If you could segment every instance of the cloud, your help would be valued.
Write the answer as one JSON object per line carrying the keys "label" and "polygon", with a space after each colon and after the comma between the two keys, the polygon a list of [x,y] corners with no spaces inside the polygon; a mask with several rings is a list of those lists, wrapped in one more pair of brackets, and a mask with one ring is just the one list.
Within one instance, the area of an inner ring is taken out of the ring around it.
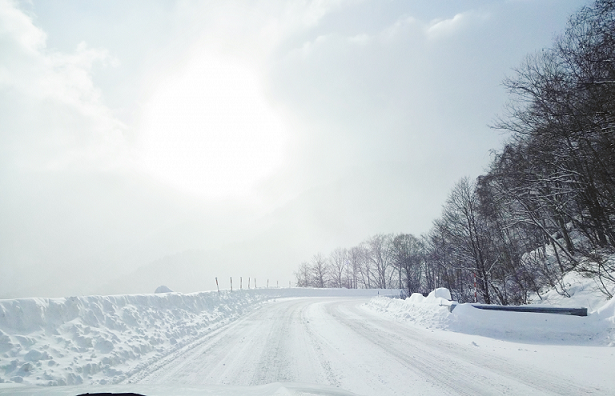
{"label": "cloud", "polygon": [[446,34],[454,34],[456,30],[460,29],[467,20],[468,19],[467,14],[456,14],[453,18],[441,20],[432,21],[427,29],[427,34],[433,36],[440,36]]}
{"label": "cloud", "polygon": [[0,287],[6,291],[39,287],[41,283],[51,283],[59,271],[66,275],[59,285],[77,281],[70,273],[79,273],[83,276],[96,273],[96,268],[82,269],[83,261],[94,263],[103,258],[93,258],[95,252],[113,239],[108,234],[122,235],[122,231],[100,229],[122,211],[113,202],[113,195],[119,190],[111,191],[107,178],[117,178],[104,173],[123,167],[129,162],[127,146],[123,134],[126,128],[103,102],[101,91],[93,82],[92,73],[95,65],[112,67],[118,63],[106,50],[88,47],[84,42],[68,53],[48,48],[46,33],[12,1],[0,0],[0,120],[0,185],[3,192],[0,198]]}
{"label": "cloud", "polygon": [[[0,26],[0,36],[3,42],[3,48],[8,48],[13,40],[18,50],[23,51],[25,54],[36,55],[39,50],[44,47],[46,39],[46,34],[42,31],[34,26],[30,17],[26,16],[22,11],[17,8],[15,3],[10,0],[2,0],[0,3],[0,20],[2,23]],[[7,52],[2,60],[8,60]]]}
{"label": "cloud", "polygon": [[473,25],[477,25],[489,19],[491,15],[487,12],[469,11],[468,12],[460,13],[449,19],[435,20],[430,22],[427,28],[427,35],[431,38],[440,38],[457,34],[459,34],[461,29],[467,29]]}
{"label": "cloud", "polygon": [[[503,101],[500,79],[528,50],[551,39],[544,26],[560,26],[567,13],[559,4],[577,5],[577,0],[558,0],[556,19],[552,1],[519,3],[510,14],[508,2],[479,1],[490,14],[468,9],[465,2],[298,1],[185,1],[32,3],[31,14],[19,9],[26,4],[0,0],[0,253],[0,292],[6,295],[91,293],[91,285],[158,259],[191,250],[208,252],[192,264],[208,273],[222,269],[233,276],[291,276],[296,264],[317,252],[350,245],[376,232],[412,232],[418,234],[427,230],[454,182],[461,176],[478,174],[488,161],[488,152],[500,139],[485,126]],[[184,194],[191,188],[216,190],[215,183],[227,181],[230,193],[221,201],[205,194]],[[253,195],[235,194],[250,184],[258,187]],[[236,151],[215,150],[236,145]],[[168,285],[179,291],[183,285]]]}
{"label": "cloud", "polygon": [[112,66],[118,64],[106,50],[90,48],[84,43],[80,43],[73,53],[64,53],[48,49],[46,45],[46,34],[32,23],[32,19],[26,15],[12,2],[4,0],[0,4],[0,58],[0,99],[4,105],[3,118],[8,126],[2,132],[3,143],[10,146],[19,153],[14,158],[19,165],[43,169],[57,169],[73,166],[111,166],[124,149],[122,133],[125,127],[102,102],[101,93],[92,80],[92,68],[95,63]]}

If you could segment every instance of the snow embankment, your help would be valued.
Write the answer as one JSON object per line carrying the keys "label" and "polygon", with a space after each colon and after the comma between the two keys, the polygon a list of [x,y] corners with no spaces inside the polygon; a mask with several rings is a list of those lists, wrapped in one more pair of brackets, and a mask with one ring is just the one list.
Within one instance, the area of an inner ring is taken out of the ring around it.
{"label": "snow embankment", "polygon": [[[580,301],[592,301],[594,306],[587,317],[551,314],[492,311],[480,310],[469,304],[459,304],[450,312],[450,296],[446,297],[447,289],[437,289],[425,297],[417,293],[413,294],[405,300],[379,297],[371,299],[366,307],[393,317],[399,320],[410,322],[418,326],[430,329],[443,329],[462,333],[478,335],[512,341],[535,343],[584,345],[604,345],[615,346],[615,298],[607,301],[601,298],[602,304],[598,304],[599,297],[591,297],[582,292],[578,297]],[[572,293],[570,298],[562,299],[553,297],[549,304],[556,306],[580,307]],[[587,291],[587,288],[579,287],[578,291]],[[548,299],[543,299],[542,303],[547,304]]]}
{"label": "snow embankment", "polygon": [[[585,277],[577,273],[570,272],[563,277],[561,282],[560,291],[553,289],[546,290],[544,293],[530,295],[531,304],[555,306],[570,306],[587,307],[589,311],[596,311],[605,305],[605,295],[598,290],[598,280]],[[611,287],[611,294],[615,293],[615,288]],[[565,294],[561,289],[565,289]]]}
{"label": "snow embankment", "polygon": [[288,297],[365,296],[400,294],[397,290],[381,290],[310,289],[298,288],[281,289],[277,288],[183,294],[167,292],[139,295],[92,296],[47,299],[43,298],[0,299],[0,383],[14,383],[42,385],[117,384],[145,367],[239,317],[254,307],[256,303],[274,298]]}
{"label": "snow embankment", "polygon": [[0,382],[11,382],[40,385],[59,385],[89,383],[117,383],[142,367],[179,348],[237,317],[255,303],[268,297],[263,294],[244,292],[228,293],[201,292],[190,294],[171,293],[144,295],[92,296],[47,299],[33,298],[0,300]]}

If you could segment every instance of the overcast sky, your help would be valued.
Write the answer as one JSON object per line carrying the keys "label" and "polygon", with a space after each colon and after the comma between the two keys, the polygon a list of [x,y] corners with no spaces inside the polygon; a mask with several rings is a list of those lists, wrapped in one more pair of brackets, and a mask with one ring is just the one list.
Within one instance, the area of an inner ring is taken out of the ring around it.
{"label": "overcast sky", "polygon": [[[487,127],[503,109],[507,96],[500,82],[529,54],[551,45],[554,35],[562,32],[569,15],[588,2],[576,0],[390,1],[377,0],[263,1],[130,1],[36,0],[20,2],[0,0],[0,297],[49,296],[89,293],[152,291],[165,278],[171,288],[182,292],[214,287],[213,276],[272,278],[287,286],[296,267],[317,252],[329,253],[334,247],[350,247],[377,233],[427,233],[454,183],[464,176],[476,177],[489,166],[490,150],[499,148],[506,136]],[[138,286],[118,279],[149,279]],[[171,279],[169,273],[181,267],[186,274]]]}

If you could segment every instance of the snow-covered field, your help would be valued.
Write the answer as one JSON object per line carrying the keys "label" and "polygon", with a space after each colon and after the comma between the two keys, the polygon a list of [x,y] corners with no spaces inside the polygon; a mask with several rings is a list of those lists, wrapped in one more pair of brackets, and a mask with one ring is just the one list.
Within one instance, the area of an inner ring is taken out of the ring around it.
{"label": "snow-covered field", "polygon": [[402,300],[374,295],[397,292],[372,290],[290,289],[136,295],[0,300],[0,394],[73,394],[97,391],[140,391],[145,394],[214,395],[372,394],[615,394],[615,377],[611,376],[615,361],[615,300],[607,301],[577,279],[568,279],[579,284],[565,300],[554,294],[543,295],[541,303],[562,306],[586,305],[591,309],[588,318],[546,314],[482,311],[462,303],[449,313],[450,302],[434,293],[426,298],[418,295]]}

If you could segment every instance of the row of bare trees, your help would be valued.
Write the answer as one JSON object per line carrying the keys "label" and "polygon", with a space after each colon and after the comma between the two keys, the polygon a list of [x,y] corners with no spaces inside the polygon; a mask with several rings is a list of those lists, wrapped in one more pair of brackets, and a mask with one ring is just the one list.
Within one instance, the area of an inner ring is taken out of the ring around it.
{"label": "row of bare trees", "polygon": [[513,77],[504,82],[512,97],[508,113],[495,127],[511,132],[511,140],[495,158],[489,173],[479,180],[480,194],[490,207],[485,214],[493,221],[497,220],[509,234],[508,240],[519,238],[550,249],[553,269],[540,272],[545,283],[556,286],[561,274],[573,270],[595,278],[605,294],[612,296],[614,263],[610,259],[615,248],[615,0],[598,0],[571,17],[566,30],[555,42],[553,47],[527,58]]}
{"label": "row of bare trees", "polygon": [[433,279],[433,275],[425,272],[430,269],[425,265],[423,241],[409,234],[378,234],[351,248],[337,248],[327,256],[320,253],[313,256],[312,261],[302,263],[295,274],[297,279],[297,286],[304,287],[372,288],[396,288],[405,289],[415,292],[423,292],[433,286],[434,282],[425,283],[425,279]]}
{"label": "row of bare trees", "polygon": [[308,263],[303,263],[297,274],[298,286],[366,288],[404,287],[408,292],[427,292],[438,286],[449,287],[454,298],[460,301],[473,300],[476,292],[479,300],[486,303],[525,304],[530,293],[539,293],[546,287],[555,288],[563,294],[567,292],[561,278],[572,270],[594,278],[604,293],[611,297],[615,281],[615,106],[615,0],[598,0],[572,16],[564,33],[555,40],[553,47],[529,56],[505,83],[511,96],[508,113],[494,126],[511,134],[508,143],[496,154],[488,172],[474,181],[464,178],[455,185],[443,207],[442,214],[429,233],[418,238],[408,234],[374,236],[352,249],[337,249],[328,256],[318,254]]}

